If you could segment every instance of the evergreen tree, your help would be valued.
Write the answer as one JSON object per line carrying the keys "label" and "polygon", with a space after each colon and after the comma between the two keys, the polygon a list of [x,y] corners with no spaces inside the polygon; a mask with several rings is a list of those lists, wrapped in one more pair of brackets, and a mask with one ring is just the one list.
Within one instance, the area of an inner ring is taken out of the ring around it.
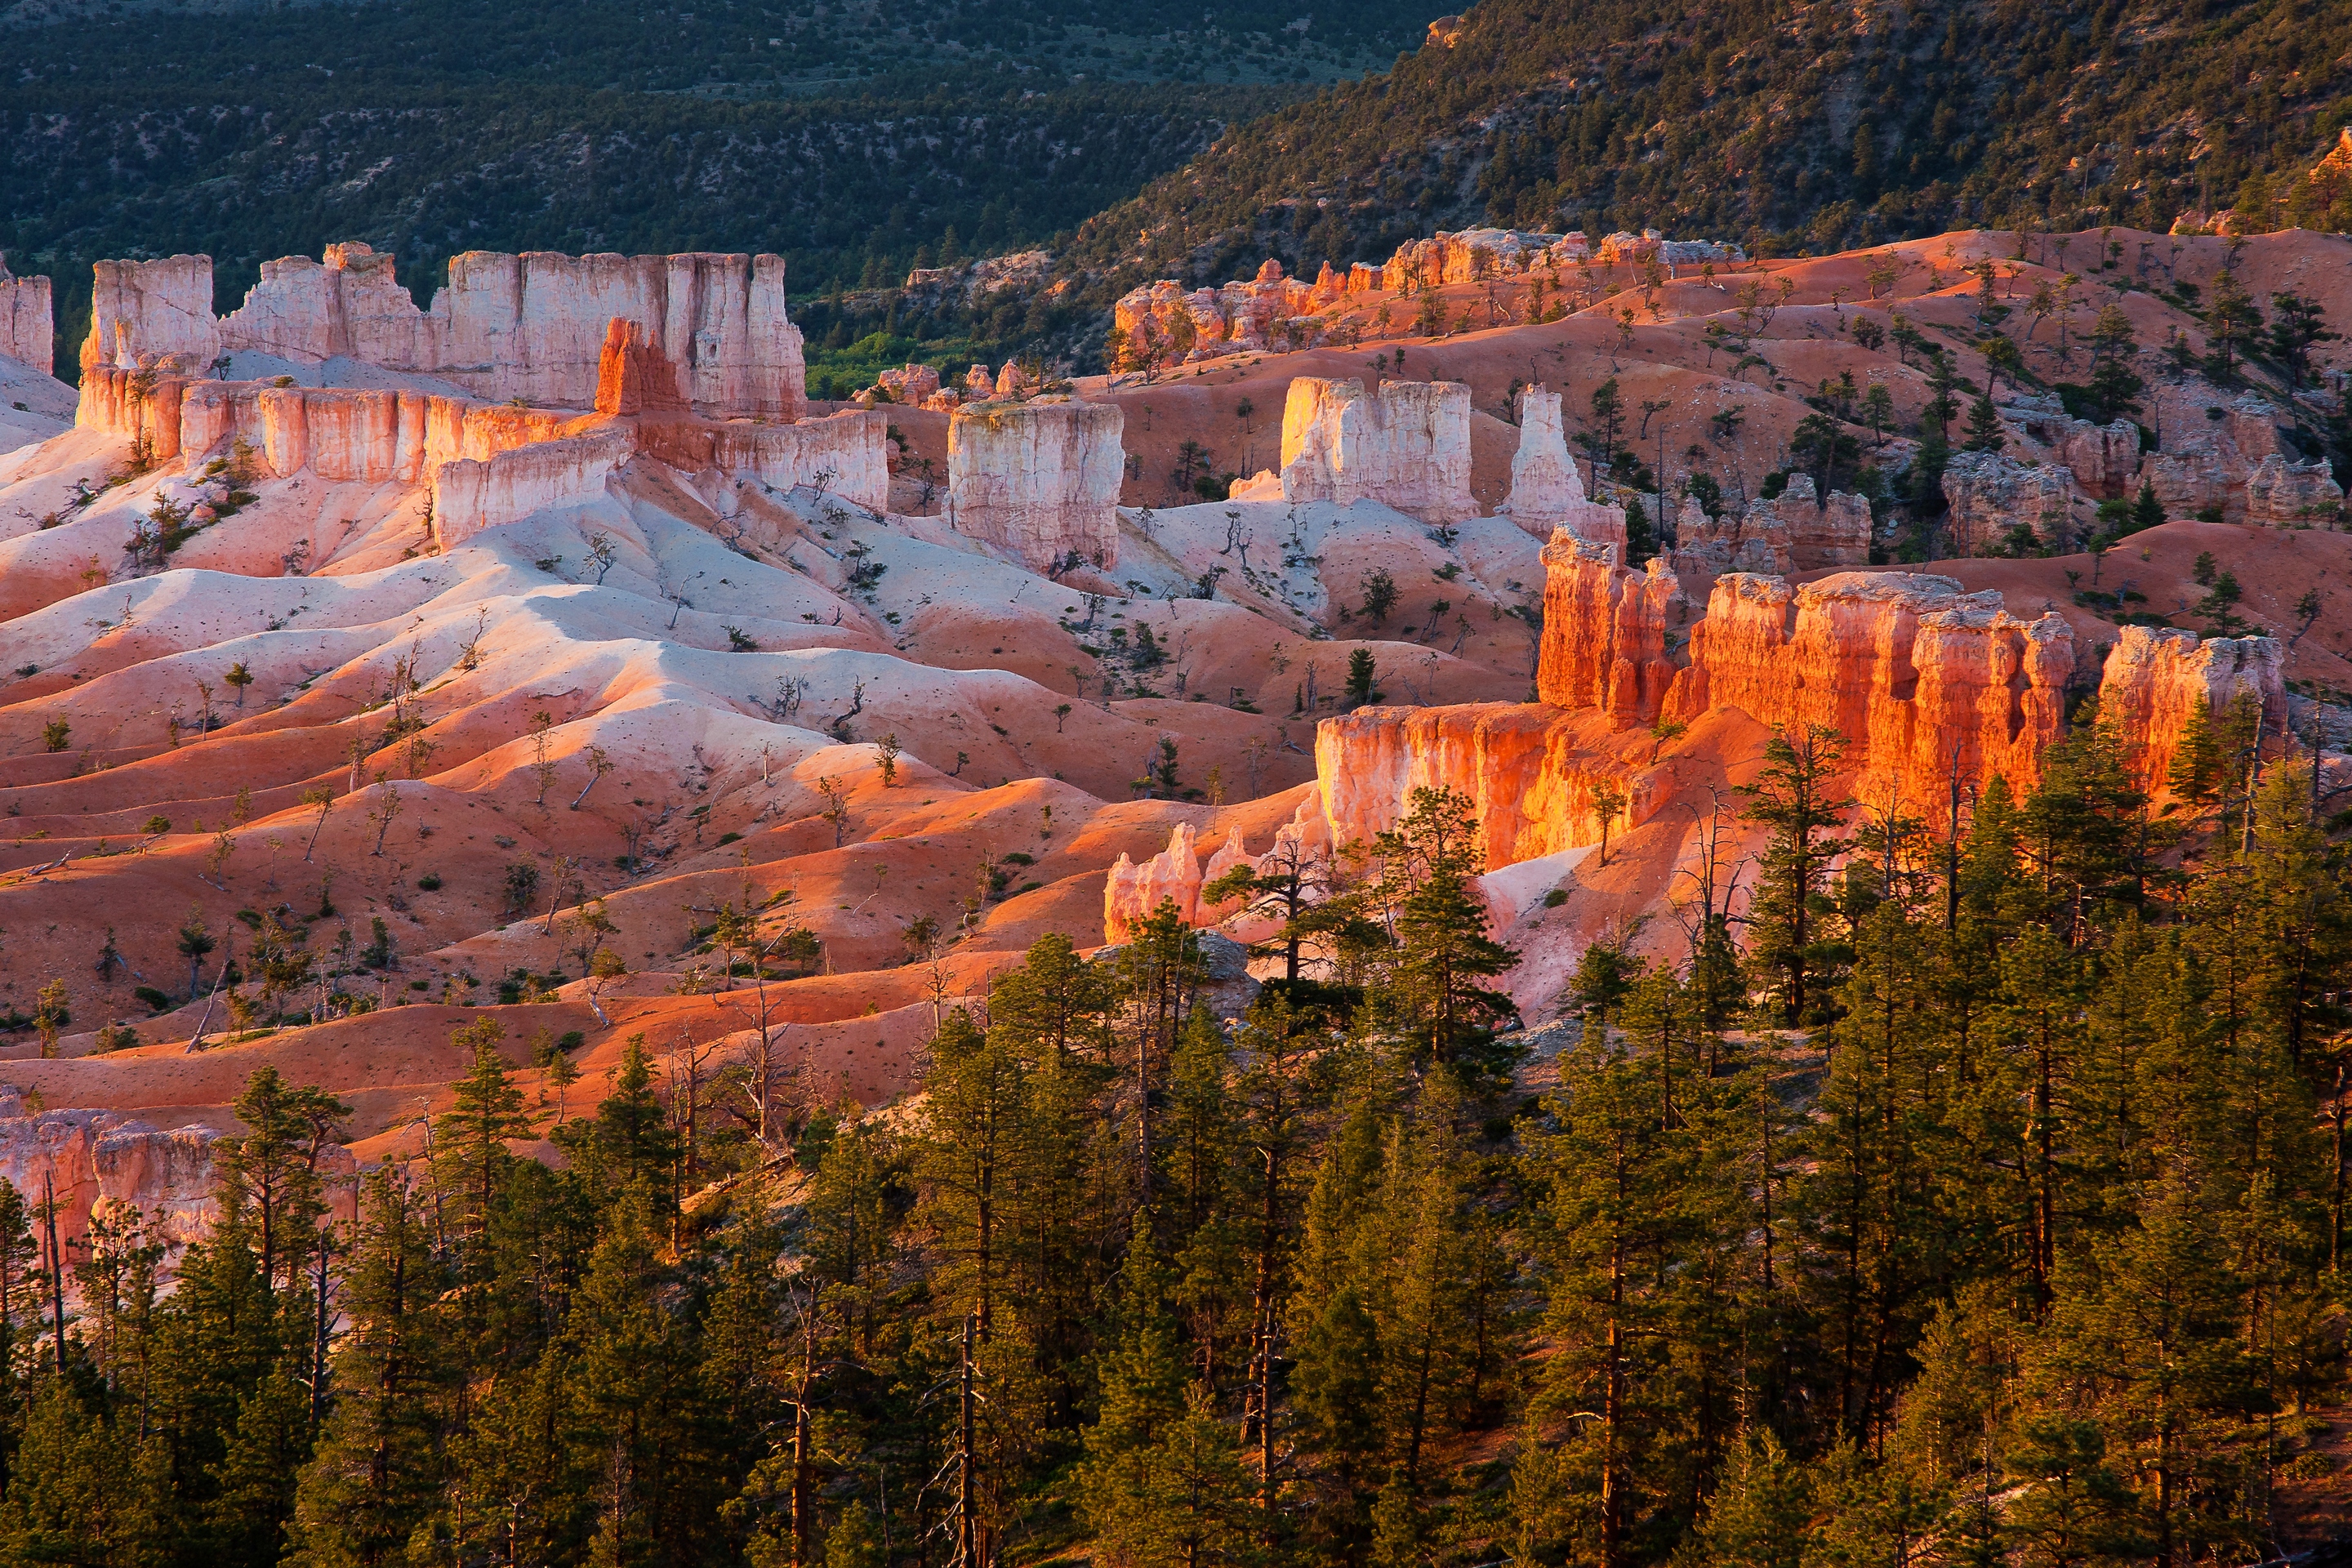
{"label": "evergreen tree", "polygon": [[1832,957],[1822,940],[1822,922],[1830,907],[1822,891],[1831,862],[1845,846],[1834,834],[1845,819],[1831,791],[1843,747],[1835,731],[1814,725],[1798,736],[1777,732],[1766,746],[1766,766],[1748,794],[1748,817],[1770,832],[1748,912],[1750,963],[1783,1022],[1792,1026],[1813,1022],[1823,1000]]}

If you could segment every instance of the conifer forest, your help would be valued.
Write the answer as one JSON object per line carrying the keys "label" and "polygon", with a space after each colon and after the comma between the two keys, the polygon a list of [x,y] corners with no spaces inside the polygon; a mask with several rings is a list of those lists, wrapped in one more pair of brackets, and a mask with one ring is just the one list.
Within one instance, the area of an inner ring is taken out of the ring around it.
{"label": "conifer forest", "polygon": [[1604,941],[1583,956],[1572,1022],[1527,1033],[1486,984],[1512,957],[1484,935],[1465,801],[1425,791],[1397,829],[1330,863],[1235,875],[1327,979],[1273,981],[1241,1016],[1221,1017],[1198,943],[1171,910],[1097,962],[1048,936],[974,1008],[940,1010],[923,1096],[877,1112],[806,1102],[789,1079],[646,1038],[611,1077],[529,1097],[506,1066],[499,1016],[468,1026],[475,1066],[419,1158],[326,1181],[317,1160],[349,1108],[266,1069],[247,1082],[212,1230],[159,1289],[157,1247],[130,1215],[60,1256],[40,1208],[0,1183],[0,1345],[6,1372],[0,1562],[87,1564],[705,1564],[927,1568],[1081,1557],[1128,1564],[2246,1563],[2266,1557],[2274,1489],[2326,1442],[2345,1375],[2347,826],[2302,753],[2263,759],[2250,717],[2231,710],[2189,738],[2171,782],[2189,807],[2153,814],[2105,726],[2081,724],[2028,791],[1988,784],[1959,830],[1838,799],[1834,734],[1781,734],[1738,808],[1770,833],[1738,932],[1714,889],[1691,902],[1685,962],[1645,964]]}

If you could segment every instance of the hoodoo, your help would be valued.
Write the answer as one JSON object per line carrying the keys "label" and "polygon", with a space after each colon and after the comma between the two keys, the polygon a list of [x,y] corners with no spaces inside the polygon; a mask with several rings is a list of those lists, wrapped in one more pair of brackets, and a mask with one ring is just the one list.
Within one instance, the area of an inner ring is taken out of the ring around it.
{"label": "hoodoo", "polygon": [[617,317],[635,324],[644,353],[666,368],[671,386],[698,413],[719,418],[796,419],[805,408],[802,337],[787,315],[783,262],[779,257],[697,253],[655,256],[466,253],[451,259],[447,283],[423,311],[394,279],[394,258],[356,243],[330,246],[322,262],[298,256],[264,263],[261,280],[228,318],[212,318],[212,259],[186,255],[153,262],[100,262],[90,332],[82,348],[82,365],[145,368],[167,363],[183,373],[205,373],[221,354],[257,354],[299,368],[344,361],[433,380],[476,397],[583,409],[595,405],[610,323]]}
{"label": "hoodoo", "polygon": [[958,406],[949,425],[949,514],[956,529],[1002,549],[1039,570],[1057,571],[1080,563],[1105,570],[1118,562],[1117,501],[1125,468],[1120,438],[1125,418],[1116,405],[1041,397],[1027,401],[985,401]]}

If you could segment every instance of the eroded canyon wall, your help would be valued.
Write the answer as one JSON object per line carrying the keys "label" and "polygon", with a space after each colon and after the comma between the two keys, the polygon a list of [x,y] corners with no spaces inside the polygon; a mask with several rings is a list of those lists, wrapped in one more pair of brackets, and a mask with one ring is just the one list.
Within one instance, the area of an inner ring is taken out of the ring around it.
{"label": "eroded canyon wall", "polygon": [[1368,499],[1430,523],[1443,525],[1479,515],[1470,491],[1469,387],[1459,383],[1386,382],[1369,394],[1360,380],[1297,377],[1288,385],[1283,421],[1281,477],[1284,499],[1293,503],[1320,500],[1344,506]]}
{"label": "eroded canyon wall", "polygon": [[359,244],[330,246],[322,261],[290,257],[265,263],[261,280],[234,313],[214,321],[210,258],[183,256],[154,262],[99,262],[91,331],[82,349],[83,364],[138,368],[168,360],[182,373],[202,373],[221,353],[254,352],[308,364],[341,358],[450,383],[480,398],[583,409],[594,405],[609,323],[617,317],[637,326],[646,353],[666,368],[668,384],[698,413],[719,418],[797,419],[805,409],[802,336],[787,317],[783,259],[776,256],[703,253],[655,256],[465,253],[451,259],[447,283],[423,311],[395,279],[393,259]]}
{"label": "eroded canyon wall", "polygon": [[1105,569],[1116,564],[1118,551],[1117,501],[1124,474],[1123,413],[1114,405],[1044,397],[1025,402],[989,401],[961,405],[951,416],[949,429],[948,517],[957,530],[1007,551],[1038,570],[1055,571],[1075,560]]}
{"label": "eroded canyon wall", "polygon": [[0,256],[0,355],[16,360],[47,375],[52,371],[54,344],[53,305],[50,278],[43,276],[18,278],[12,275]]}

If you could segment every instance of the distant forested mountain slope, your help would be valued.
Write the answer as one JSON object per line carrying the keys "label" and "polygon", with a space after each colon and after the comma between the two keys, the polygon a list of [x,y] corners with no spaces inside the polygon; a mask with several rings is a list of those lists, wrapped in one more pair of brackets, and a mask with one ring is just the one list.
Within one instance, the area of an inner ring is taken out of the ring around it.
{"label": "distant forested mountain slope", "polygon": [[224,309],[243,295],[264,259],[357,237],[398,253],[404,276],[426,293],[448,254],[466,249],[771,249],[792,258],[796,290],[896,279],[922,251],[1000,249],[1050,239],[1200,151],[1230,126],[1379,64],[1423,35],[1426,15],[1408,0],[1378,0],[1322,16],[1282,0],[1222,0],[1176,19],[1139,0],[827,4],[802,0],[403,0],[287,8],[220,0],[21,0],[0,14],[0,246],[14,269],[56,277],[68,345],[80,333],[91,258],[203,250],[215,256]]}
{"label": "distant forested mountain slope", "polygon": [[1079,247],[1087,265],[1126,275],[1221,276],[1265,253],[1304,266],[1378,257],[1403,237],[1477,223],[1731,237],[1767,250],[1830,249],[1964,226],[2168,226],[2181,211],[2268,200],[2323,152],[2352,113],[2352,8],[2318,0],[1967,0],[1934,5],[1891,0],[1807,5],[1780,0],[1485,0],[1389,73],[1342,85],[1243,127],[1088,226]]}

